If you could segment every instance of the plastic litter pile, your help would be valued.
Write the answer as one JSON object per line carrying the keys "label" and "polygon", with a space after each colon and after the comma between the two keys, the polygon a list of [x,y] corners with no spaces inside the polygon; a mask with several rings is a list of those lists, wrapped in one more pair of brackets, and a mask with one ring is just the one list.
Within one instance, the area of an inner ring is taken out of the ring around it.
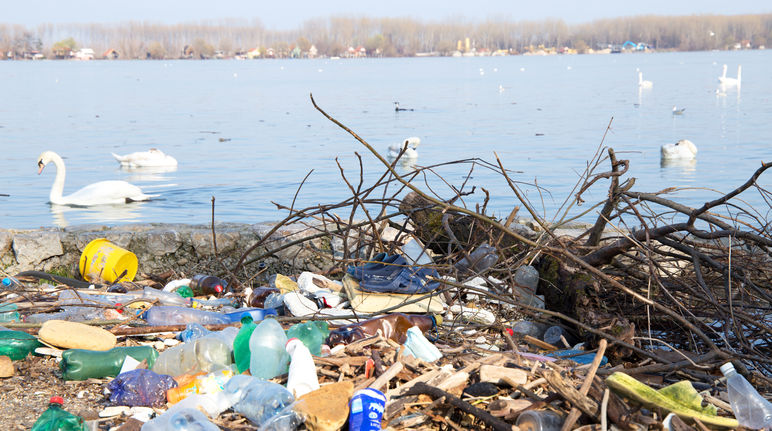
{"label": "plastic litter pile", "polygon": [[[495,249],[482,247],[457,264],[457,270],[470,276],[462,282],[475,288],[462,304],[447,305],[448,296],[437,292],[443,284],[463,281],[444,278],[409,250],[392,254],[381,253],[360,264],[347,266],[341,281],[312,273],[274,274],[268,283],[236,290],[220,277],[204,274],[159,283],[157,279],[133,280],[137,262],[100,268],[95,276],[92,265],[80,265],[86,281],[111,271],[117,274],[106,289],[75,289],[27,277],[5,277],[0,312],[0,364],[3,378],[24,379],[22,373],[33,361],[44,361],[56,381],[48,388],[27,387],[26,392],[51,391],[49,405],[30,406],[36,413],[32,423],[5,424],[40,430],[243,430],[516,429],[530,430],[589,429],[692,429],[772,426],[772,407],[729,363],[721,369],[727,380],[694,367],[695,373],[659,374],[643,365],[609,361],[605,339],[591,349],[564,326],[521,318],[517,304],[503,303],[483,294],[497,282],[494,278],[473,276],[496,262]],[[539,275],[533,267],[522,266],[516,276],[522,304],[543,308],[543,299],[535,294]],[[98,394],[91,409],[70,409],[85,391]],[[625,368],[638,368],[636,374],[625,374]]]}

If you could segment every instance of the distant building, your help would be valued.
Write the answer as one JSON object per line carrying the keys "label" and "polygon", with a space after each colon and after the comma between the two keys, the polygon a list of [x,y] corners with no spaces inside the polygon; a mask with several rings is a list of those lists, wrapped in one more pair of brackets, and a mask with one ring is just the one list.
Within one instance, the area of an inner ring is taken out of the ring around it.
{"label": "distant building", "polygon": [[248,50],[246,55],[248,60],[249,59],[253,59],[260,58],[261,54],[259,48],[253,48],[249,50]]}
{"label": "distant building", "polygon": [[119,58],[119,54],[117,50],[113,49],[108,49],[103,53],[102,58],[107,59],[111,59],[111,60]]}
{"label": "distant building", "polygon": [[314,46],[316,45],[311,45],[308,52],[308,58],[316,58],[318,54],[318,49]]}
{"label": "distant building", "polygon": [[94,50],[90,48],[81,48],[81,49],[74,53],[74,58],[80,60],[91,60],[95,59]]}

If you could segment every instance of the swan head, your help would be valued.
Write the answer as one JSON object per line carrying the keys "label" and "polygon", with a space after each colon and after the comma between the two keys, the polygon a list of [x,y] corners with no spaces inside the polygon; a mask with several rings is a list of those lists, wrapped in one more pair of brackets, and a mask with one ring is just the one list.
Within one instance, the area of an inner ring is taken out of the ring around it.
{"label": "swan head", "polygon": [[38,174],[40,175],[47,164],[55,160],[58,156],[55,152],[49,151],[43,151],[38,158],[37,162],[38,170]]}
{"label": "swan head", "polygon": [[421,141],[419,137],[408,137],[410,138],[406,138],[402,145],[403,146],[407,145],[409,147],[413,149],[416,149],[419,145]]}
{"label": "swan head", "polygon": [[661,155],[662,159],[695,159],[698,151],[696,145],[688,140],[684,139],[678,141],[675,143],[664,144],[661,148]]}

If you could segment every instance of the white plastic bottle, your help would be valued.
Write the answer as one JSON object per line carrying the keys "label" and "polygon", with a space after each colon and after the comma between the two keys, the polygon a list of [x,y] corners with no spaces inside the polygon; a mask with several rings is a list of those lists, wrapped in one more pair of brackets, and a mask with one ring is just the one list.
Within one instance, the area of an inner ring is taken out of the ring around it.
{"label": "white plastic bottle", "polygon": [[751,429],[764,429],[772,427],[772,404],[760,395],[756,390],[742,375],[738,374],[734,367],[731,363],[726,363],[720,367],[721,372],[726,376],[726,380],[729,400],[733,410],[735,417],[742,426]]}
{"label": "white plastic bottle", "polygon": [[297,338],[290,338],[286,345],[286,350],[290,357],[290,361],[287,386],[286,384],[287,389],[297,398],[320,387],[314,361],[308,348]]}
{"label": "white plastic bottle", "polygon": [[404,344],[406,348],[404,354],[413,356],[427,362],[434,362],[442,357],[442,353],[437,348],[437,347],[428,340],[417,326],[413,326],[406,331],[407,338]]}

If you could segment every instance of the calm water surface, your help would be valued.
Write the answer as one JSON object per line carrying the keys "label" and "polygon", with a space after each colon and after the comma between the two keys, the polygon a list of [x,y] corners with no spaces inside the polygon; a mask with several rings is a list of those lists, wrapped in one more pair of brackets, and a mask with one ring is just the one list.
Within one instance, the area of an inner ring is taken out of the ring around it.
{"label": "calm water surface", "polygon": [[[548,218],[553,217],[600,144],[609,121],[614,118],[604,143],[631,162],[630,174],[638,179],[633,190],[652,192],[673,186],[690,188],[672,196],[687,205],[699,205],[742,184],[763,160],[772,161],[772,79],[772,51],[746,51],[579,56],[375,59],[364,60],[0,62],[0,148],[4,157],[0,177],[0,202],[0,228],[22,228],[89,223],[170,222],[209,223],[212,195],[216,198],[217,221],[250,222],[277,220],[285,217],[271,202],[289,205],[304,175],[314,170],[298,195],[296,207],[338,202],[351,196],[334,161],[337,157],[351,181],[359,180],[355,151],[363,156],[367,181],[375,180],[383,171],[381,164],[359,143],[316,111],[309,100],[309,92],[323,108],[385,154],[388,145],[410,136],[421,137],[418,164],[426,165],[477,157],[494,162],[497,153],[516,181],[539,184],[544,192],[524,185],[524,192]],[[52,164],[36,176],[36,158],[45,149],[63,155],[67,168],[65,195],[97,180],[124,179],[160,196],[157,200],[114,207],[58,208],[47,204],[55,169]],[[141,172],[121,170],[110,154],[147,150],[154,146],[178,158],[179,168],[170,172]],[[504,218],[517,201],[502,177],[478,166],[466,187],[478,185],[478,192],[466,203],[480,202],[480,185],[491,192],[490,210]],[[679,166],[660,166],[659,146],[687,138],[700,148],[696,163]],[[716,94],[717,79],[725,62],[732,77],[742,63],[742,89]],[[469,166],[457,166],[437,171],[448,183],[460,188]],[[602,181],[585,196],[586,206],[572,209],[574,215],[605,196],[608,182]],[[765,216],[771,209],[755,190],[740,195]],[[638,91],[636,68],[655,84],[651,90]],[[431,186],[446,198],[452,195],[439,179],[429,179]],[[393,100],[415,111],[394,112]],[[685,115],[673,116],[672,106],[686,107]],[[772,185],[771,172],[759,181],[765,187]]]}

